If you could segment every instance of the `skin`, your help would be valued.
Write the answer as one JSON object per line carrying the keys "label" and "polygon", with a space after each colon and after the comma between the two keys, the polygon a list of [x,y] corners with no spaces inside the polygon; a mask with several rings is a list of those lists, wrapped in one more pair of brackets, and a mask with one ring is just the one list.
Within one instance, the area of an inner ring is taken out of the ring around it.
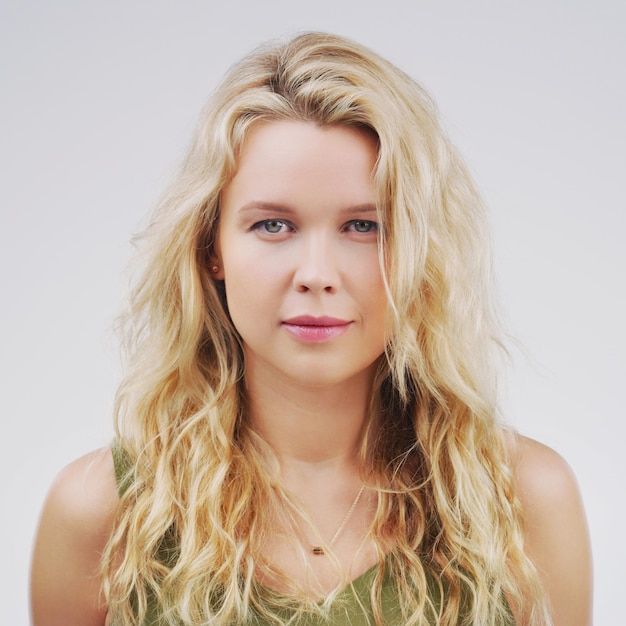
{"label": "skin", "polygon": [[[374,137],[350,127],[325,128],[310,123],[274,122],[255,126],[246,139],[235,176],[223,191],[216,261],[225,284],[229,312],[244,342],[247,387],[251,403],[251,420],[279,457],[283,484],[298,497],[311,517],[311,525],[302,520],[298,530],[288,518],[278,521],[311,544],[317,543],[316,529],[322,537],[334,536],[361,485],[355,452],[364,418],[376,363],[384,350],[387,306],[378,253],[376,190],[372,174],[378,153]],[[291,579],[300,582],[311,595],[321,597],[340,582],[331,559],[307,558],[294,559],[294,545],[276,536],[267,550]],[[377,558],[372,545],[363,543],[373,511],[373,494],[365,494],[335,548],[343,569],[353,578],[374,564]],[[305,315],[339,320],[340,334],[327,339],[311,341],[293,333],[288,322]],[[268,574],[263,583],[280,589],[282,585]],[[306,580],[313,570],[315,581]]]}
{"label": "skin", "polygon": [[72,624],[84,626],[101,626],[105,623],[107,612],[99,590],[99,576],[100,556],[110,534],[118,498],[112,459],[110,450],[98,450],[78,459],[63,469],[54,482],[43,507],[34,549],[31,573],[31,609],[32,623],[36,626],[66,626]]}
{"label": "skin", "polygon": [[[539,571],[549,599],[555,626],[589,626],[593,623],[592,610],[592,559],[589,535],[584,507],[575,476],[565,460],[552,449],[536,441],[522,437],[505,436],[513,463],[513,469],[517,490],[522,506],[526,525],[525,550]],[[518,613],[515,623],[524,624],[522,617]]]}
{"label": "skin", "polygon": [[[387,303],[378,259],[376,191],[372,175],[377,155],[375,140],[367,134],[349,127],[322,128],[308,123],[274,122],[255,125],[247,136],[235,176],[222,192],[220,224],[217,242],[218,277],[225,281],[229,312],[244,342],[247,382],[253,384],[260,378],[278,378],[281,382],[319,390],[359,376],[365,392],[370,381],[369,368],[385,349],[384,331]],[[346,322],[344,333],[334,338],[301,338],[290,331],[288,321],[303,315],[316,317],[325,316]]]}
{"label": "skin", "polygon": [[[247,386],[252,420],[278,456],[283,483],[310,513],[310,526],[302,519],[297,530],[282,511],[276,521],[311,543],[316,543],[315,527],[322,537],[331,537],[343,520],[361,483],[355,454],[366,413],[368,393],[376,363],[385,346],[384,324],[386,304],[378,260],[372,171],[377,153],[371,137],[353,128],[321,128],[309,123],[273,122],[255,126],[246,141],[235,177],[223,191],[221,217],[214,263],[219,267],[215,277],[225,281],[229,311],[244,341]],[[118,499],[110,450],[100,450],[81,458],[64,469],[56,480],[44,505],[33,556],[31,590],[34,626],[103,626],[108,616],[98,586],[99,559],[109,536]],[[512,469],[526,524],[526,549],[542,575],[552,606],[555,626],[589,626],[591,622],[591,562],[588,535],[582,503],[572,472],[560,456],[537,442],[514,435],[503,435],[512,461]],[[376,562],[376,555],[364,539],[375,504],[374,496],[366,490],[335,547],[338,561],[352,579]],[[294,559],[293,544],[277,538],[267,551],[280,566],[317,598],[337,583],[337,574],[326,559],[303,553]],[[341,323],[330,339],[319,340],[314,331],[290,328],[289,320],[302,315],[329,316]],[[261,582],[280,588],[279,583],[268,575]],[[524,624],[524,617],[516,614],[517,624]]]}

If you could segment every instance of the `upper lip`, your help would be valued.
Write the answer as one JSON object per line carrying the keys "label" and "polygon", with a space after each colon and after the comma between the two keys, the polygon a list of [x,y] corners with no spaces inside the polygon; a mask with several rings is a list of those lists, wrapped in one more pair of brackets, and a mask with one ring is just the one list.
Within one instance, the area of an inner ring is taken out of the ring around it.
{"label": "upper lip", "polygon": [[347,325],[351,321],[328,316],[320,316],[302,315],[283,320],[285,324],[301,326],[334,326]]}

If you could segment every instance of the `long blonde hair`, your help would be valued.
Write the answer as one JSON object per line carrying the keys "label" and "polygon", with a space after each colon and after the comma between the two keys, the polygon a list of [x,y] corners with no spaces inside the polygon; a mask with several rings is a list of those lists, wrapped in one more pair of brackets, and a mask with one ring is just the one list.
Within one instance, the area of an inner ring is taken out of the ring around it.
{"label": "long blonde hair", "polygon": [[[224,292],[208,271],[220,211],[220,191],[233,175],[246,132],[260,120],[301,120],[323,125],[355,125],[376,133],[379,149],[375,173],[382,235],[379,247],[391,312],[391,339],[375,380],[370,418],[362,441],[361,460],[369,485],[378,491],[378,505],[372,531],[382,559],[371,590],[376,624],[384,623],[379,607],[383,567],[394,574],[404,624],[481,624],[499,624],[507,612],[505,596],[522,608],[530,624],[545,623],[545,609],[536,572],[523,550],[522,523],[497,417],[494,358],[500,335],[492,307],[489,242],[483,206],[466,168],[442,130],[434,104],[424,90],[400,70],[362,46],[331,34],[309,33],[283,43],[265,45],[233,67],[207,105],[186,159],[143,236],[143,272],[135,286],[122,327],[128,355],[127,373],[117,395],[116,429],[118,438],[133,466],[104,559],[105,591],[115,623],[141,623],[150,600],[160,605],[165,623],[216,624],[244,623],[256,615],[279,625],[280,597],[265,603],[255,573],[268,566],[260,546],[273,530],[266,503],[275,501],[282,488],[267,463],[267,452],[249,426],[242,380],[244,366],[239,337],[228,316]],[[444,600],[438,607],[429,601],[428,584],[435,579]],[[323,605],[302,602],[306,610],[323,611]]]}

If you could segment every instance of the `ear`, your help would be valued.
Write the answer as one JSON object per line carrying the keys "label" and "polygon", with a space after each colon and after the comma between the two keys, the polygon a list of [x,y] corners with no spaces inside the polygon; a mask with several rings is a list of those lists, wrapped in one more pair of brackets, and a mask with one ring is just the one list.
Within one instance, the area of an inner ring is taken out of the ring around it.
{"label": "ear", "polygon": [[208,266],[209,274],[214,280],[224,280],[225,274],[223,267],[219,233],[219,229],[216,225],[210,237],[206,252],[206,261]]}
{"label": "ear", "polygon": [[210,274],[214,280],[224,280],[225,274],[224,272],[219,243],[219,239],[217,239],[212,247],[212,249],[207,259]]}
{"label": "ear", "polygon": [[220,255],[216,251],[207,258],[208,264],[209,272],[211,276],[214,280],[224,280],[225,275]]}

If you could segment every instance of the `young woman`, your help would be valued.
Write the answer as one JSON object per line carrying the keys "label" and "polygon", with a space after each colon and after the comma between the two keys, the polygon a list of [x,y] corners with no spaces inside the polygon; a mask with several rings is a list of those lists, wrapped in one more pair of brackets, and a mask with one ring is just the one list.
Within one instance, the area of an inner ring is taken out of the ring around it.
{"label": "young woman", "polygon": [[32,611],[35,626],[155,624],[255,624],[532,625],[587,626],[590,622],[590,555],[584,515],[574,478],[564,461],[550,449],[505,430],[497,420],[493,362],[500,340],[490,297],[488,242],[483,207],[463,164],[441,130],[432,101],[409,77],[365,48],[336,36],[308,33],[281,45],[264,47],[234,67],[208,104],[189,155],[144,236],[144,271],[136,285],[124,329],[129,349],[128,372],[118,394],[116,442],[71,464],[59,476],[44,507],[32,565]]}

